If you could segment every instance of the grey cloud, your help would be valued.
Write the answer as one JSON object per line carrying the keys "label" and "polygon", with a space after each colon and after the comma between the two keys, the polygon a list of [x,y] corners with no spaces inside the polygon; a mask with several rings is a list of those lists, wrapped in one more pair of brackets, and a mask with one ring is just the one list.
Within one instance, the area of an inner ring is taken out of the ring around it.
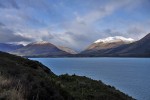
{"label": "grey cloud", "polygon": [[23,0],[21,1],[17,1],[21,4],[23,4],[22,7],[28,8],[29,7],[30,8],[39,9],[49,13],[50,11],[52,14],[53,10],[53,6],[52,8],[53,4],[47,3],[49,1],[45,0]]}
{"label": "grey cloud", "polygon": [[106,37],[111,36],[123,36],[123,32],[120,32],[116,30],[111,29],[107,29],[102,32]]}
{"label": "grey cloud", "polygon": [[11,6],[17,9],[19,9],[19,6],[15,0],[7,0],[10,2]]}
{"label": "grey cloud", "polygon": [[79,35],[75,33],[71,32],[66,32],[66,34],[70,36],[73,40],[78,41],[87,41],[88,37],[86,34],[81,34]]}
{"label": "grey cloud", "polygon": [[21,13],[23,12],[19,13],[18,13],[17,17],[18,16],[24,20],[27,22],[25,23],[32,23],[29,25],[33,25],[33,26],[37,25],[42,26],[46,26],[46,23],[43,21],[38,19],[33,16],[30,15],[26,13]]}
{"label": "grey cloud", "polygon": [[[99,30],[100,29],[100,32],[96,32],[97,28],[93,25],[96,22],[100,21],[105,17],[110,15],[114,12],[122,7],[124,7],[129,4],[132,4],[130,0],[117,0],[117,2],[114,2],[114,0],[110,0],[111,2],[105,4],[105,3],[101,5],[99,4],[104,1],[102,0],[96,0],[97,2],[96,3],[97,5],[91,0],[91,2],[93,6],[88,13],[76,15],[75,19],[68,22],[68,21],[61,23],[61,22],[58,24],[63,24],[59,26],[65,31],[59,32],[57,34],[57,29],[52,35],[51,31],[48,33],[44,31],[42,31],[42,28],[46,26],[45,30],[47,31],[49,26],[52,23],[46,22],[44,23],[45,19],[34,15],[36,13],[35,11],[39,12],[42,16],[43,13],[46,17],[49,14],[53,15],[58,14],[57,16],[62,16],[62,14],[59,15],[59,12],[57,12],[57,8],[53,6],[57,6],[60,7],[60,5],[55,5],[55,3],[47,3],[48,0],[0,0],[0,8],[16,8],[14,9],[0,9],[2,11],[0,12],[2,22],[5,22],[9,29],[5,27],[4,23],[0,23],[0,42],[11,42],[32,41],[36,41],[41,40],[50,41],[54,42],[58,44],[62,44],[77,49],[82,49],[97,39],[110,36],[118,35],[125,36],[129,36],[134,33],[135,33],[133,36],[141,30],[135,30],[137,31],[131,29],[125,34],[116,30],[111,29],[101,30],[101,28],[98,29]],[[16,31],[17,33],[19,29],[20,31],[23,35],[16,34]],[[59,27],[57,26],[57,27],[59,31]],[[30,37],[32,38],[28,38],[28,36]],[[69,3],[70,0],[68,0]]]}
{"label": "grey cloud", "polygon": [[50,39],[56,38],[51,34],[47,34],[49,35],[43,36],[41,38],[42,40],[47,41],[52,40]]}
{"label": "grey cloud", "polygon": [[0,27],[5,26],[4,24],[0,22]]}
{"label": "grey cloud", "polygon": [[137,34],[137,35],[144,32],[144,30],[140,28],[136,27],[134,27],[130,28],[128,31],[127,29],[128,34]]}
{"label": "grey cloud", "polygon": [[127,31],[122,31],[110,29],[105,29],[107,30],[102,31],[103,36],[102,37],[106,38],[104,37],[115,36],[123,36],[128,38],[132,38],[136,40],[138,40],[145,36],[147,33],[142,27],[134,26],[136,27],[131,27],[128,29],[125,30]]}
{"label": "grey cloud", "polygon": [[[80,51],[86,48],[88,47],[86,46],[88,46],[95,41],[95,39],[99,38],[98,39],[101,37],[101,34],[97,34],[99,33],[92,31],[94,32],[90,31],[85,34],[77,34],[72,32],[68,32],[64,33],[67,39],[67,35],[69,39],[67,40],[69,40],[65,45],[69,46],[69,47],[73,48],[78,51]],[[67,43],[72,43],[70,45]],[[95,35],[92,35],[93,34]]]}
{"label": "grey cloud", "polygon": [[5,8],[5,7],[2,3],[1,1],[0,3],[0,8]]}
{"label": "grey cloud", "polygon": [[146,31],[147,30],[140,26],[133,26],[135,27],[131,27],[128,29],[126,34],[131,37],[135,39],[140,39],[145,36],[148,32]]}
{"label": "grey cloud", "polygon": [[9,29],[5,27],[0,26],[0,42],[17,42],[26,41],[30,41],[33,39],[28,38],[18,34],[15,34],[14,31]]}
{"label": "grey cloud", "polygon": [[109,29],[110,30],[104,30],[103,32],[101,29],[99,33],[96,27],[95,29],[95,25],[94,27],[95,22],[101,21],[103,18],[112,14],[117,10],[122,7],[123,7],[128,4],[129,4],[129,0],[125,1],[122,1],[122,2],[118,0],[119,1],[114,3],[113,1],[112,1],[108,3],[104,4],[100,6],[96,6],[93,10],[92,8],[88,13],[82,15],[78,15],[78,13],[76,13],[76,19],[69,23],[65,23],[64,28],[66,31],[66,33],[64,33],[65,37],[67,32],[67,34],[70,39],[66,39],[76,48],[78,48],[82,49],[83,47],[87,47],[90,43],[95,41],[97,39],[110,36],[118,35],[122,35],[122,33]]}
{"label": "grey cloud", "polygon": [[19,9],[19,7],[16,1],[14,0],[0,0],[0,8],[12,8]]}

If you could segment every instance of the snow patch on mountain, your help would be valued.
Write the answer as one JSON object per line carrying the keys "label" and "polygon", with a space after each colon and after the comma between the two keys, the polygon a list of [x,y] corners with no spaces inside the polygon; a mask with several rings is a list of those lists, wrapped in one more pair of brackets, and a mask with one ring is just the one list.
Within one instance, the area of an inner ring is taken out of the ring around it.
{"label": "snow patch on mountain", "polygon": [[45,41],[41,41],[37,42],[31,43],[31,45],[36,45],[34,44],[39,45],[50,44],[49,42]]}
{"label": "snow patch on mountain", "polygon": [[93,43],[98,43],[102,42],[103,43],[107,43],[118,42],[122,41],[125,42],[130,43],[134,42],[134,39],[130,38],[126,38],[121,36],[117,36],[113,37],[109,37],[101,39],[99,39]]}

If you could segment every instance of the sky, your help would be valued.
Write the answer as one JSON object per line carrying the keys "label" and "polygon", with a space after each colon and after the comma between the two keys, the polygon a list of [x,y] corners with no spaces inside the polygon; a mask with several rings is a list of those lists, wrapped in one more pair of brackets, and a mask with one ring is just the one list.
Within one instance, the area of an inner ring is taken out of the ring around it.
{"label": "sky", "polygon": [[138,40],[150,32],[150,0],[0,0],[0,43],[21,43],[26,44],[31,42],[40,41],[48,41],[56,45],[64,46],[69,47],[78,51],[80,51],[84,49],[96,40],[112,36],[122,36],[128,38],[132,38]]}

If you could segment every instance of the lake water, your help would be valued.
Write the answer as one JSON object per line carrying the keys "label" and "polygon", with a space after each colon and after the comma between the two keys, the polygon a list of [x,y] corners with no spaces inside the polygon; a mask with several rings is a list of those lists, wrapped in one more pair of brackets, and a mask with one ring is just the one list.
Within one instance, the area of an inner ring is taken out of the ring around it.
{"label": "lake water", "polygon": [[102,80],[105,83],[114,86],[118,89],[127,94],[137,99],[138,100],[150,100],[150,58],[30,58],[33,60],[37,60],[39,61],[50,68],[54,73],[58,75],[67,73],[70,74],[74,74],[74,73],[78,75],[87,76],[94,79],[98,80]]}

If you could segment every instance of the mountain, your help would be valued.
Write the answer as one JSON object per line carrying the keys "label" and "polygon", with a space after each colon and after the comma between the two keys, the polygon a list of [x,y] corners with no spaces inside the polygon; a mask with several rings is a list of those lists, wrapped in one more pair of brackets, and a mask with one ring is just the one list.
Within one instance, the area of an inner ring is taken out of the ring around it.
{"label": "mountain", "polygon": [[111,86],[107,85],[106,85],[100,81],[93,80],[84,76],[71,75],[71,76],[67,74],[58,76],[53,73],[49,68],[43,65],[39,62],[37,61],[33,61],[28,59],[2,52],[0,52],[0,100],[134,100],[133,98],[123,93]]}
{"label": "mountain", "polygon": [[82,54],[86,54],[94,52],[101,50],[104,50],[117,47],[124,44],[128,44],[133,42],[135,41],[131,38],[125,38],[121,36],[117,36],[113,37],[110,37],[102,39],[100,39],[96,41],[92,44],[85,50],[82,52],[80,53]]}
{"label": "mountain", "polygon": [[77,52],[70,48],[62,46],[56,46],[61,50],[71,54],[77,54]]}
{"label": "mountain", "polygon": [[71,54],[67,52],[60,49],[56,46],[50,43],[45,41],[40,41],[42,42],[37,42],[31,43],[22,48],[16,50],[12,52],[10,52],[10,53],[22,56],[35,57],[53,57],[60,56],[69,55]]}
{"label": "mountain", "polygon": [[[114,57],[150,57],[150,33],[148,34],[144,37],[141,39],[137,41],[133,42],[133,40],[129,38],[130,39],[120,39],[120,41],[119,41],[115,39],[115,43],[114,40],[112,41],[109,41],[113,39],[108,39],[100,40],[97,42],[96,42],[93,44],[87,49],[79,54],[78,56],[92,56],[96,57],[94,56],[101,57],[111,57],[109,56]],[[103,41],[105,40],[110,40],[108,41]]]}
{"label": "mountain", "polygon": [[150,33],[148,34],[144,37],[138,41],[134,42],[130,44],[123,45],[109,50],[107,52],[112,55],[125,56],[133,56],[137,57],[135,56],[142,57],[150,57]]}
{"label": "mountain", "polygon": [[19,45],[15,44],[1,43],[0,44],[0,51],[8,52],[19,49],[25,46],[22,45],[20,43]]}

